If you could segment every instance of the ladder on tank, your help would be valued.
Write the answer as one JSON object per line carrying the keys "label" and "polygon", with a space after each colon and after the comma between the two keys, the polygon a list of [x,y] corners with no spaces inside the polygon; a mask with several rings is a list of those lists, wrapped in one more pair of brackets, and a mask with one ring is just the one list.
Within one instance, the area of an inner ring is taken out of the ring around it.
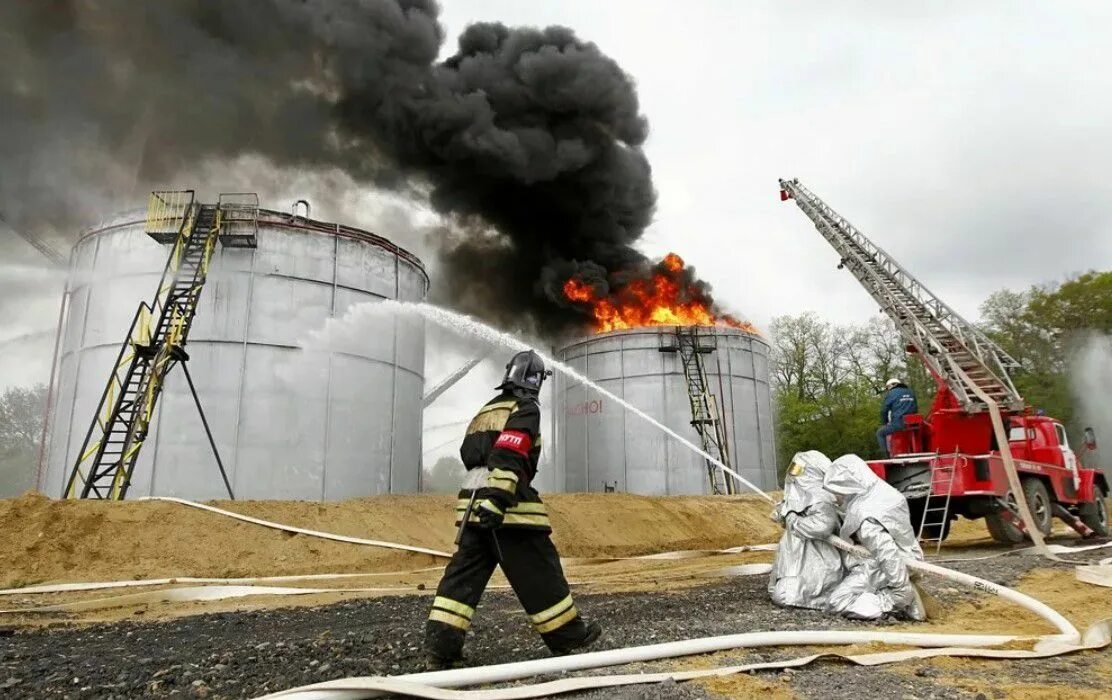
{"label": "ladder on tank", "polygon": [[1008,374],[1020,364],[932,293],[889,255],[796,180],[780,179],[781,199],[793,199],[842,258],[839,266],[849,270],[893,321],[909,343],[919,352],[931,371],[945,382],[967,412],[978,412],[986,409],[986,404],[977,397],[978,388],[1005,409],[1023,410],[1023,401]]}
{"label": "ladder on tank", "polygon": [[939,553],[942,542],[947,538],[950,522],[950,508],[953,484],[957,471],[958,459],[966,459],[955,452],[949,464],[938,463],[931,471],[929,486],[923,506],[923,511],[917,538],[922,542],[935,544],[935,555]]}
{"label": "ladder on tank", "polygon": [[[708,388],[707,378],[702,358],[716,349],[713,334],[700,334],[697,326],[685,327],[677,326],[675,330],[675,345],[662,345],[661,351],[678,353],[682,364],[692,415],[691,424],[699,435],[703,451],[727,466],[731,467],[727,440],[716,397]],[[732,478],[710,461],[705,461],[712,494],[734,494],[737,490]]]}
{"label": "ladder on tank", "polygon": [[255,247],[258,213],[257,195],[249,194],[222,195],[217,204],[196,204],[193,191],[153,192],[149,201],[145,230],[156,241],[173,245],[152,303],[141,302],[126,336],[62,494],[64,498],[88,498],[121,500],[126,496],[137,459],[147,435],[167,377],[176,365],[181,365],[230,497],[234,496],[186,364],[188,357],[185,348],[217,240],[230,247]]}

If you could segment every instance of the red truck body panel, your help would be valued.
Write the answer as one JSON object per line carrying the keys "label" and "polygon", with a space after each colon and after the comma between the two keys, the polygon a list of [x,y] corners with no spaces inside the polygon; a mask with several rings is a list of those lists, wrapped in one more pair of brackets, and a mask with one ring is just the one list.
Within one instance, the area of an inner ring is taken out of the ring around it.
{"label": "red truck body panel", "polygon": [[[945,496],[948,482],[951,498],[994,496],[1004,498],[1010,489],[988,412],[970,413],[960,409],[950,392],[942,385],[927,417],[913,415],[905,418],[906,428],[890,436],[890,459],[868,462],[877,475],[895,485],[916,467],[932,471],[955,469],[953,478],[931,478],[929,487],[932,495]],[[1004,415],[1005,423],[1009,430],[1009,445],[1018,473],[1042,477],[1055,501],[1069,506],[1094,500],[1094,483],[1103,476],[1095,469],[1082,467],[1073,452],[1062,444],[1065,433],[1059,422],[1049,416]]]}

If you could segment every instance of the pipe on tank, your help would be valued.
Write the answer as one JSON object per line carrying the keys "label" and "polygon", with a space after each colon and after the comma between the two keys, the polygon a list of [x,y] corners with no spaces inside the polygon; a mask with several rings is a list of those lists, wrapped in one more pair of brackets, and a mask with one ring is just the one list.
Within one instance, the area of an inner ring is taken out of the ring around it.
{"label": "pipe on tank", "polygon": [[476,366],[489,356],[486,352],[467,361],[426,392],[423,398],[423,407],[426,408],[434,402],[444,393],[462,379]]}
{"label": "pipe on tank", "polygon": [[293,204],[291,208],[291,218],[298,218],[298,205],[304,205],[305,214],[303,218],[308,219],[312,217],[310,216],[311,208],[310,203],[304,199],[298,199]]}

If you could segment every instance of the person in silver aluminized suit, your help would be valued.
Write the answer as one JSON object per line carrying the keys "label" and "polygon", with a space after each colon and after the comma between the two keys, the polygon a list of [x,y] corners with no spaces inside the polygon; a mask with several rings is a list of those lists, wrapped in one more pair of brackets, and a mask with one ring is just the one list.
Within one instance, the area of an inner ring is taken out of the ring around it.
{"label": "person in silver aluminized suit", "polygon": [[784,499],[773,509],[772,516],[785,530],[778,545],[768,586],[771,598],[777,605],[821,610],[825,607],[828,595],[843,579],[844,570],[840,551],[825,540],[838,531],[839,521],[835,497],[823,488],[824,475],[831,462],[823,453],[816,451],[799,452],[794,456],[785,476]]}
{"label": "person in silver aluminized suit", "polygon": [[852,555],[845,556],[849,574],[831,593],[828,600],[828,610],[848,617],[860,619],[876,619],[888,614],[914,620],[926,620],[925,608],[911,580],[904,558],[909,556],[922,561],[923,555],[910,521],[909,511],[905,497],[877,476],[860,457],[851,454],[840,457],[832,462],[824,477],[824,488],[839,498],[843,508],[843,518],[840,532],[843,539],[854,541],[872,552],[873,558],[861,559]]}

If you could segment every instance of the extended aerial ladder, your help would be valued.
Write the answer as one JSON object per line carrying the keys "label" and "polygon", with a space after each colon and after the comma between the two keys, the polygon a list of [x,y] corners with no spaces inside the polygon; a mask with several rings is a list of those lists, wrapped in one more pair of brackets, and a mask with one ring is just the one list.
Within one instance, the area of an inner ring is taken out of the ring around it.
{"label": "extended aerial ladder", "polygon": [[145,230],[156,242],[173,245],[153,300],[139,305],[63,491],[64,498],[125,499],[139,454],[146,438],[169,372],[181,364],[230,496],[234,496],[186,364],[189,357],[185,349],[217,241],[228,247],[256,247],[258,195],[244,193],[222,194],[216,204],[195,203],[193,190],[151,193]]}
{"label": "extended aerial ladder", "polygon": [[[725,429],[720,413],[716,395],[709,390],[703,357],[716,349],[715,335],[699,332],[699,326],[676,326],[675,331],[675,343],[660,346],[661,352],[678,352],[684,373],[692,415],[691,424],[699,435],[703,451],[727,466],[732,468]],[[705,460],[711,492],[715,494],[733,494],[738,491],[732,478],[709,460]]]}

